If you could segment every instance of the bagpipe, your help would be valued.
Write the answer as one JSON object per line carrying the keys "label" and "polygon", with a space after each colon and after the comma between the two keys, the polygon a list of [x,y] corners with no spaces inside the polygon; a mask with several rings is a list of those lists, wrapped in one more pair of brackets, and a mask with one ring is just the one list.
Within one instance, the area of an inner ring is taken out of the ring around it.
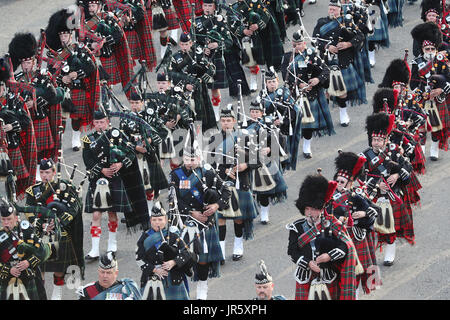
{"label": "bagpipe", "polygon": [[135,30],[136,24],[145,19],[145,7],[142,0],[126,0],[121,3],[123,5],[122,9],[116,8],[115,12],[116,16],[122,16],[126,15],[129,19],[124,22],[123,30]]}

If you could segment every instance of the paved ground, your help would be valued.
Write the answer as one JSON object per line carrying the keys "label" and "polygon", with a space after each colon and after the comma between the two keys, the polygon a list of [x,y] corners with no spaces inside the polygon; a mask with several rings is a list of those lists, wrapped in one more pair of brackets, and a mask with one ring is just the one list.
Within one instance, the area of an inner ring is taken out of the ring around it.
{"label": "paved ground", "polygon": [[[264,259],[275,282],[275,291],[293,300],[295,285],[293,275],[295,267],[286,253],[288,233],[284,225],[300,217],[294,205],[302,179],[320,167],[327,178],[332,178],[334,173],[333,160],[339,148],[345,151],[361,152],[367,145],[367,138],[364,129],[364,119],[371,111],[371,98],[384,73],[386,67],[392,59],[403,57],[405,47],[409,48],[411,53],[412,41],[409,32],[419,21],[420,9],[417,3],[411,6],[406,4],[404,8],[404,27],[390,30],[391,48],[377,51],[377,65],[372,69],[375,84],[368,84],[368,105],[363,105],[350,109],[351,124],[348,128],[339,127],[339,111],[334,108],[332,114],[337,135],[314,140],[312,146],[313,159],[308,160],[300,159],[297,172],[289,172],[286,177],[289,188],[287,202],[271,208],[270,223],[265,226],[256,221],[254,240],[245,243],[245,257],[239,262],[231,261],[233,234],[232,224],[228,224],[227,245],[227,264],[221,269],[222,277],[209,281],[209,299],[248,299],[254,296],[253,282],[257,260]],[[398,243],[397,258],[393,267],[380,266],[383,283],[382,287],[363,299],[450,299],[450,283],[447,276],[450,271],[450,241],[448,235],[450,231],[447,187],[450,183],[450,172],[449,155],[441,152],[439,162],[427,162],[427,174],[419,178],[423,186],[421,208],[414,209],[414,221],[416,233],[416,246]],[[0,0],[0,8],[9,14],[3,14],[2,32],[0,36],[0,52],[5,52],[9,42],[14,33],[20,31],[31,31],[37,35],[40,28],[44,28],[52,12],[74,2],[66,0],[55,1],[45,0],[36,1],[30,0]],[[139,281],[140,272],[134,260],[135,243],[140,234],[126,235],[125,225],[119,225],[119,247],[118,254],[120,275]],[[314,5],[305,4],[304,22],[307,31],[311,33],[317,19],[326,15],[328,1],[320,0]],[[77,163],[82,167],[81,152],[75,153],[70,150],[71,137],[69,131],[64,138],[64,156],[67,164]],[[89,227],[90,216],[84,214],[85,234],[85,253],[90,249]],[[96,280],[96,263],[87,266],[85,283]],[[64,292],[64,299],[76,299],[74,291],[67,288]],[[46,277],[48,292],[50,296],[52,279],[49,273]],[[106,250],[107,232],[105,231],[101,244],[101,250]],[[223,91],[224,103],[230,102],[227,92]],[[121,99],[125,102],[119,88],[114,88]],[[192,297],[195,297],[195,284],[192,288]],[[103,229],[107,231],[106,219],[103,223]],[[379,252],[379,261],[383,260],[383,254]],[[291,26],[289,36],[295,30]],[[284,47],[290,50],[288,42]]]}

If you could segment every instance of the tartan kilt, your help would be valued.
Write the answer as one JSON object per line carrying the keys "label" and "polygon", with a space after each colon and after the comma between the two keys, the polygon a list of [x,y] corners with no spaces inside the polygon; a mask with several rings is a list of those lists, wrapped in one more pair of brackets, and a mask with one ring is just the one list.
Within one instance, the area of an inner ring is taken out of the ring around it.
{"label": "tartan kilt", "polygon": [[390,44],[388,26],[388,20],[386,15],[381,7],[380,8],[380,14],[381,18],[379,19],[379,23],[375,24],[373,34],[367,36],[368,41],[376,42],[383,47],[389,47]]}
{"label": "tartan kilt", "polygon": [[224,52],[225,65],[225,69],[229,87],[229,95],[232,97],[238,97],[239,91],[237,83],[239,79],[242,81],[241,84],[242,95],[247,96],[251,94],[250,90],[245,74],[244,70],[241,64],[241,60],[239,54],[239,49],[236,46],[236,49],[234,45],[230,52]]}
{"label": "tartan kilt", "polygon": [[66,235],[60,238],[59,243],[59,248],[57,253],[57,257],[54,259],[48,260],[43,263],[40,268],[41,268],[42,272],[61,272],[65,273],[67,269],[70,265],[77,265],[80,263],[77,259],[74,246],[70,236]]}
{"label": "tartan kilt", "polygon": [[364,86],[364,83],[358,74],[355,68],[352,63],[346,68],[342,68],[341,70],[345,85],[348,93],[353,91],[357,91],[359,87]]}
{"label": "tartan kilt", "polygon": [[369,59],[368,54],[368,43],[366,38],[365,43],[360,53],[364,69],[364,81],[368,83],[374,83],[373,76],[372,78],[372,73]]}
{"label": "tartan kilt", "polygon": [[407,202],[411,205],[419,205],[420,203],[420,196],[418,192],[422,187],[422,186],[415,173],[411,172],[409,184],[406,187],[406,191],[402,200]]}
{"label": "tartan kilt", "polygon": [[19,147],[12,149],[8,149],[8,154],[11,161],[15,176],[19,179],[25,179],[29,177],[29,173],[27,168],[24,162],[21,151]]}
{"label": "tartan kilt", "polygon": [[370,290],[367,285],[367,281],[369,276],[367,273],[368,268],[377,264],[372,259],[371,249],[370,248],[366,237],[361,241],[357,241],[354,236],[352,229],[348,228],[349,235],[351,237],[356,249],[359,261],[360,261],[362,266],[363,266],[364,272],[363,274],[357,275],[357,283],[362,282],[361,284],[363,289],[366,294],[370,293]]}
{"label": "tartan kilt", "polygon": [[150,183],[153,189],[156,191],[167,189],[169,186],[167,178],[158,160],[156,159],[155,158],[153,162],[147,155],[146,159],[148,164],[149,170],[150,179]]}
{"label": "tartan kilt", "polygon": [[413,167],[413,169],[416,174],[425,174],[426,171],[425,168],[426,159],[422,149],[420,143],[416,143],[415,150],[414,149],[415,155],[412,162],[411,160],[411,164]]}
{"label": "tartan kilt", "polygon": [[448,151],[448,146],[449,142],[448,141],[450,134],[449,135],[450,125],[450,113],[447,106],[447,101],[443,103],[438,103],[436,104],[439,111],[439,116],[441,120],[443,128],[442,130],[435,132],[431,133],[433,137],[437,138],[439,142],[439,149],[443,150]]}
{"label": "tartan kilt", "polygon": [[215,58],[214,56],[213,62],[216,68],[216,70],[215,74],[213,78],[214,82],[210,84],[208,84],[208,88],[215,89],[221,89],[226,88],[228,87],[228,83],[227,78],[225,67],[225,62],[222,56],[223,55],[217,56],[218,51]]}
{"label": "tartan kilt", "polygon": [[54,141],[49,123],[47,116],[43,119],[39,119],[33,120],[33,124],[35,132],[36,142],[38,154],[38,158],[42,158],[42,153],[45,153],[45,151],[54,149],[56,147]]}
{"label": "tartan kilt", "polygon": [[332,120],[331,114],[329,108],[323,88],[319,88],[318,91],[318,95],[316,99],[309,100],[310,108],[315,120],[314,122],[302,124],[302,129],[314,129],[314,135],[320,137],[324,135],[328,135],[330,136],[336,134]]}
{"label": "tartan kilt", "polygon": [[[191,8],[190,3],[188,0],[172,0],[172,3],[174,7],[177,16],[179,20],[179,27],[180,25],[183,31],[183,32],[188,33],[190,32],[190,23],[192,6]],[[170,29],[170,24],[169,27]]]}
{"label": "tartan kilt", "polygon": [[75,112],[70,114],[71,119],[72,118],[76,118],[81,119],[87,121],[89,117],[88,115],[94,112],[93,110],[91,111],[88,104],[89,102],[87,98],[87,91],[84,90],[72,89],[70,93],[71,94],[71,98],[73,103],[76,108]]}
{"label": "tartan kilt", "polygon": [[396,27],[403,26],[403,6],[405,1],[403,0],[388,0],[389,11],[388,16],[388,23],[389,27]]}
{"label": "tartan kilt", "polygon": [[169,271],[168,277],[164,278],[163,280],[163,284],[165,292],[166,300],[189,300],[189,295],[188,290],[186,286],[186,282],[184,281],[180,283],[182,284],[176,285],[171,284],[171,274]]}
{"label": "tartan kilt", "polygon": [[110,77],[108,81],[109,84],[113,84],[114,85],[120,83],[121,83],[121,77],[118,64],[114,55],[114,54],[108,58],[104,57],[100,57],[100,60],[103,67]]}
{"label": "tartan kilt", "polygon": [[262,49],[264,54],[265,62],[267,67],[273,66],[277,72],[281,67],[281,63],[284,53],[283,43],[281,41],[280,32],[275,22],[271,19],[267,27],[260,31]]}
{"label": "tartan kilt", "polygon": [[128,30],[124,31],[127,38],[128,44],[130,49],[131,55],[134,60],[145,60],[143,52],[141,47],[141,43],[139,37],[139,36],[136,30]]}
{"label": "tartan kilt", "polygon": [[[175,12],[175,8],[172,6],[166,9],[163,9],[168,26],[168,30],[180,29],[180,22],[178,19],[177,13]],[[175,39],[176,41],[179,39]]]}
{"label": "tartan kilt", "polygon": [[[37,285],[37,281],[40,281],[38,277],[26,279],[23,278],[25,277],[21,277],[20,279],[23,283],[27,293],[30,300],[42,300],[42,298],[38,289]],[[8,280],[0,281],[0,300],[6,300],[6,293],[8,285],[8,282],[12,279],[10,278],[6,279]],[[39,272],[39,269],[35,269],[35,272]]]}
{"label": "tartan kilt", "polygon": [[[108,179],[111,193],[111,197],[113,202],[113,208],[110,210],[102,210],[104,211],[121,212],[132,212],[133,210],[127,196],[122,180],[118,177],[113,177],[112,179]],[[93,209],[93,198],[96,186],[96,180],[90,182],[86,195],[85,206],[85,213],[93,213],[94,211],[103,211]]]}
{"label": "tartan kilt", "polygon": [[372,230],[372,231],[366,233],[366,239],[368,246],[369,252],[374,265],[376,265],[377,264],[376,259],[376,246],[375,235],[375,231]]}
{"label": "tartan kilt", "polygon": [[[310,285],[311,287],[311,281],[313,280],[313,276],[312,278],[308,283],[302,284],[296,282],[295,299],[296,300],[308,300]],[[334,300],[338,300],[339,295],[338,292],[338,283],[339,275],[332,283],[328,284],[326,284],[330,294],[331,299]]]}

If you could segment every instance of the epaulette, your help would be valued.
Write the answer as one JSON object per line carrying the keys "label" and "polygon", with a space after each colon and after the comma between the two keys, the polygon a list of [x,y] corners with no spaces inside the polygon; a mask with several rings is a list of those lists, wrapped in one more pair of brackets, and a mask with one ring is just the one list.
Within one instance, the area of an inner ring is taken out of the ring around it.
{"label": "epaulette", "polygon": [[77,294],[82,297],[85,297],[84,293],[84,289],[90,286],[95,285],[95,282],[92,282],[85,285],[86,286],[81,286],[76,290],[76,294]]}
{"label": "epaulette", "polygon": [[307,218],[301,218],[293,222],[286,225],[286,229],[288,230],[292,230],[298,233],[298,230],[297,226],[303,224],[306,219]]}
{"label": "epaulette", "polygon": [[37,186],[41,185],[42,184],[42,180],[41,182],[39,182],[27,188],[25,192],[30,195],[34,197],[34,194],[33,189]]}

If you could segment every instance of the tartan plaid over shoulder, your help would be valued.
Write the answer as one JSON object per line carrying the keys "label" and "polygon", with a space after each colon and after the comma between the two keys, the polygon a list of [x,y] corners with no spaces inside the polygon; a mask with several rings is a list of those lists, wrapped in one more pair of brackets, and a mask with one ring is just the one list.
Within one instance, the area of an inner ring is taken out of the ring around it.
{"label": "tartan plaid over shoulder", "polygon": [[[355,300],[357,284],[355,268],[358,262],[356,249],[344,225],[332,215],[325,214],[325,219],[331,222],[330,227],[334,236],[346,244],[348,252],[342,263],[338,265],[339,273],[338,280],[338,300]],[[299,247],[303,247],[310,242],[315,239],[317,234],[322,228],[321,223],[318,227],[314,226],[298,237],[298,243]],[[308,292],[305,292],[306,296],[300,298],[308,299]]]}

